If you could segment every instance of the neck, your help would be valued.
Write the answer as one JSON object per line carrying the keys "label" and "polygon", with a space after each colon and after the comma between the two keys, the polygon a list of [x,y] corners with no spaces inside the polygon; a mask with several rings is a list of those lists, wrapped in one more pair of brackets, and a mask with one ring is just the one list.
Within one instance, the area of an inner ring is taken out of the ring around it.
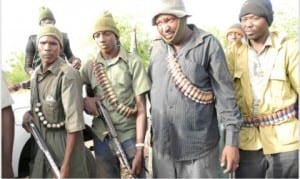
{"label": "neck", "polygon": [[265,43],[269,35],[269,31],[268,33],[266,33],[260,38],[252,40],[250,40],[250,43],[253,48],[258,53],[261,51],[264,46]]}
{"label": "neck", "polygon": [[189,29],[187,25],[186,27],[184,35],[185,34],[183,37],[179,42],[175,44],[171,44],[176,50],[177,51],[182,48],[182,47],[190,38],[193,32],[190,28]]}
{"label": "neck", "polygon": [[119,50],[118,46],[117,48],[115,48],[110,52],[101,52],[101,56],[106,60],[110,60],[114,58],[118,55],[119,51]]}

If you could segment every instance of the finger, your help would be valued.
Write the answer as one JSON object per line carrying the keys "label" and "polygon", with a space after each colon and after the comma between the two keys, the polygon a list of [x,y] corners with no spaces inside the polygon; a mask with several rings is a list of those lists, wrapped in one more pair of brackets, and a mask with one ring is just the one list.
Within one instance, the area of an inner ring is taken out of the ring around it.
{"label": "finger", "polygon": [[222,153],[221,160],[221,166],[222,168],[225,167],[226,161],[225,155],[223,154]]}
{"label": "finger", "polygon": [[226,170],[225,168],[224,173],[228,173],[234,171],[232,170],[233,168],[233,163],[232,162],[228,162],[227,160],[226,166]]}

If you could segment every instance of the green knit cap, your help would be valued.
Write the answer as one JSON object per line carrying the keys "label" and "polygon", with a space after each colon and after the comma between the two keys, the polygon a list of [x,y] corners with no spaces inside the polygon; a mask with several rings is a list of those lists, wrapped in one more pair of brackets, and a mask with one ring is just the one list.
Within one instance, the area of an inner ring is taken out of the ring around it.
{"label": "green knit cap", "polygon": [[97,20],[94,26],[93,33],[93,37],[94,39],[94,34],[100,31],[110,31],[114,33],[117,37],[118,39],[119,37],[119,32],[118,28],[117,28],[112,15],[109,11],[104,11]]}
{"label": "green knit cap", "polygon": [[41,21],[47,18],[50,19],[52,19],[54,22],[55,24],[56,21],[52,12],[49,8],[45,7],[41,7],[39,10],[39,17],[38,21],[39,19],[39,23],[40,25]]}
{"label": "green knit cap", "polygon": [[39,32],[37,36],[37,45],[38,43],[40,38],[44,36],[51,36],[57,39],[61,47],[63,48],[63,38],[61,33],[54,25],[50,24],[47,24],[41,27]]}

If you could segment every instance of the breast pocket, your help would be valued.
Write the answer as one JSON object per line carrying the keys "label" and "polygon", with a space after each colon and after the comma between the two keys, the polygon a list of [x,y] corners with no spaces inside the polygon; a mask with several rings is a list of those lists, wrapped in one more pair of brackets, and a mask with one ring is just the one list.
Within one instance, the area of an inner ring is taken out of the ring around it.
{"label": "breast pocket", "polygon": [[58,102],[56,101],[45,101],[42,105],[44,112],[45,117],[47,121],[51,123],[55,123],[59,121],[56,120],[58,120],[56,116],[58,111],[57,112],[58,108]]}
{"label": "breast pocket", "polygon": [[285,91],[284,87],[287,79],[285,71],[280,69],[275,69],[271,72],[270,77],[270,86],[271,94],[273,98],[279,97],[283,97],[281,96],[285,93],[284,89]]}

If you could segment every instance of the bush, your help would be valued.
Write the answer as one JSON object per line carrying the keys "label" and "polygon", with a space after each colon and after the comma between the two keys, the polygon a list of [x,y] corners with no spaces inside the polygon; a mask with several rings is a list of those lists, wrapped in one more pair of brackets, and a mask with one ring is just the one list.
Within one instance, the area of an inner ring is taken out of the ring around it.
{"label": "bush", "polygon": [[3,70],[5,79],[7,80],[9,86],[10,85],[15,84],[20,82],[25,81],[29,79],[29,75],[25,72],[24,68],[25,60],[25,56],[24,52],[12,52],[10,56],[6,62],[10,67],[9,69],[5,70]]}

